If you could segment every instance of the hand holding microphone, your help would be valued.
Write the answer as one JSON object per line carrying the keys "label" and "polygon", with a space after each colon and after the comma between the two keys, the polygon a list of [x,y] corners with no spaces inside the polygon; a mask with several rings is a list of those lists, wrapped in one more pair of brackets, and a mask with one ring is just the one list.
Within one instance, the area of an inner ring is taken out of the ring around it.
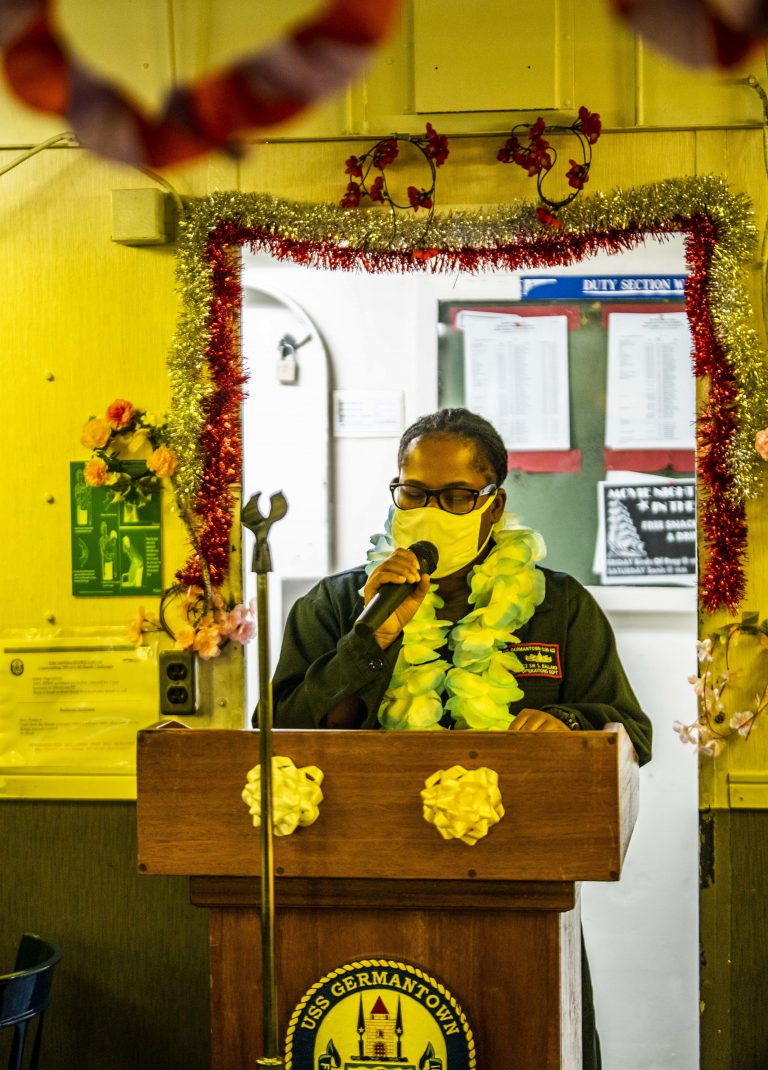
{"label": "hand holding microphone", "polygon": [[[365,637],[375,634],[378,644],[385,648],[393,642],[417,610],[429,588],[429,575],[437,569],[438,555],[436,547],[430,542],[423,540],[414,543],[406,550],[400,549],[373,571],[365,587],[365,593],[369,600],[353,626],[356,634]],[[383,627],[395,615],[390,628]]]}

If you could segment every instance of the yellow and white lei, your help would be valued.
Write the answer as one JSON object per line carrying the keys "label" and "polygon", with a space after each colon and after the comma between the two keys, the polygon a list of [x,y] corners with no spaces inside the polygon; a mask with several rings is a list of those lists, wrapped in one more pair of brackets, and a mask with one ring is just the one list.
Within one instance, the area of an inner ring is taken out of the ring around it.
{"label": "yellow and white lei", "polygon": [[[468,574],[470,611],[458,622],[437,619],[436,610],[444,605],[433,583],[417,613],[404,628],[402,645],[388,689],[379,708],[378,719],[384,728],[398,730],[408,729],[437,730],[447,709],[457,729],[506,730],[514,719],[507,706],[523,697],[514,674],[523,667],[509,646],[519,642],[514,632],[527,622],[544,597],[545,581],[543,573],[534,566],[546,553],[543,537],[529,529],[521,528],[513,514],[504,514],[494,526],[492,551]],[[367,568],[368,573],[395,550],[388,517],[385,534],[372,536]],[[450,663],[440,657],[438,653],[447,643],[452,654]],[[450,696],[443,707],[442,694]]]}

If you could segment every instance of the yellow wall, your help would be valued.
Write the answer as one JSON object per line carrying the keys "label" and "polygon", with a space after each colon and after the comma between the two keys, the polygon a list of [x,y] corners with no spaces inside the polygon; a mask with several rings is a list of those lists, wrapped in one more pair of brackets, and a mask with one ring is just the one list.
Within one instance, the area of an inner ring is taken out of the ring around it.
{"label": "yellow wall", "polygon": [[[734,80],[750,72],[750,65],[728,78],[687,72],[655,56],[612,22],[604,0],[488,3],[484,19],[472,19],[473,50],[487,59],[481,64],[467,60],[468,6],[460,0],[406,2],[395,30],[367,77],[352,89],[285,128],[267,131],[274,144],[253,146],[239,163],[218,155],[165,173],[180,194],[201,196],[219,188],[267,191],[289,199],[338,200],[350,143],[309,139],[422,130],[427,119],[451,138],[451,159],[438,175],[439,206],[471,205],[534,197],[534,187],[519,170],[494,163],[501,132],[538,114],[536,86],[540,84],[545,117],[569,123],[581,103],[602,114],[607,130],[596,148],[588,192],[694,174],[717,173],[753,199],[760,226],[767,210],[761,107],[756,92]],[[42,152],[0,177],[0,260],[4,277],[1,419],[10,456],[4,475],[5,522],[0,529],[0,558],[6,567],[3,624],[29,628],[120,625],[134,614],[140,599],[74,599],[70,593],[67,461],[87,455],[78,442],[82,422],[119,395],[158,413],[170,402],[164,362],[173,334],[176,306],[173,247],[124,247],[111,241],[111,190],[155,184],[136,169],[99,159],[79,148],[58,146]],[[253,20],[250,7],[235,0],[142,0],[127,7],[84,0],[61,0],[58,9],[63,33],[81,58],[134,93],[146,106],[156,105],[173,78],[191,77],[271,38],[291,14],[312,11],[308,2],[266,4],[268,19]],[[34,113],[3,90],[0,94],[0,168],[14,160],[23,149],[67,128],[64,121]],[[181,528],[172,516],[167,516],[164,543],[166,581],[185,556]],[[757,546],[752,552],[748,606],[768,614],[765,572]],[[759,503],[751,511],[756,531],[765,523]],[[754,300],[758,303],[758,263],[752,265]],[[485,110],[458,111],[466,97]],[[442,106],[422,113],[423,100]]]}
{"label": "yellow wall", "polygon": [[[688,175],[717,173],[752,198],[762,233],[767,205],[761,106],[749,87],[684,71],[654,56],[610,21],[605,0],[487,0],[481,19],[465,0],[411,0],[365,81],[287,128],[268,132],[276,143],[253,147],[239,164],[218,155],[166,174],[180,194],[203,196],[219,188],[264,191],[288,198],[337,201],[343,186],[344,161],[353,147],[341,141],[283,140],[422,131],[427,118],[451,138],[451,159],[439,174],[439,203],[442,207],[535,198],[532,186],[517,169],[494,164],[500,133],[539,114],[570,123],[580,103],[601,113],[608,129],[596,148],[588,192]],[[135,169],[103,161],[78,148],[56,146],[0,176],[0,271],[2,275],[0,424],[5,448],[0,539],[2,627],[34,628],[121,625],[135,613],[139,599],[74,599],[70,593],[68,460],[87,456],[79,443],[81,424],[119,395],[158,413],[170,402],[164,360],[172,340],[176,310],[173,247],[129,248],[111,242],[111,190],[156,184]],[[1,960],[10,958],[11,942],[23,928],[38,928],[64,944],[65,959],[47,1040],[50,1067],[161,1066],[206,1066],[203,918],[185,904],[184,882],[134,881],[133,814],[125,804],[34,804],[6,801],[0,809],[0,840],[11,852],[13,877],[0,888]],[[154,106],[172,79],[190,77],[272,36],[289,14],[313,9],[308,0],[255,5],[238,0],[135,0],[129,4],[60,0],[57,9],[68,39],[84,59]],[[0,88],[0,170],[27,148],[66,129],[66,122],[32,113]],[[768,513],[762,500],[752,505],[748,607],[768,615],[768,583],[763,546]],[[768,760],[760,731],[748,744],[727,750],[712,790],[722,802],[728,765],[765,770]],[[166,508],[165,581],[185,557],[182,530]],[[222,699],[237,676],[238,665],[217,668],[217,695]],[[238,711],[215,706],[216,723],[238,722]],[[750,264],[753,298],[758,307],[760,264]],[[470,38],[481,65],[466,62]],[[475,112],[461,110],[471,92]]]}

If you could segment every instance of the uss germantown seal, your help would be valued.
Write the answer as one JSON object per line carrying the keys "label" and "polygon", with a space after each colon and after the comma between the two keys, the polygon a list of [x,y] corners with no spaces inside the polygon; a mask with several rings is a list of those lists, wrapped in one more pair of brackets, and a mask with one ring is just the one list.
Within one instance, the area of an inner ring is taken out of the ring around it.
{"label": "uss germantown seal", "polygon": [[341,965],[315,983],[306,993],[292,1014],[286,1038],[286,1070],[476,1070],[474,1040],[464,1012],[455,998],[442,984],[417,965],[389,960],[367,959]]}

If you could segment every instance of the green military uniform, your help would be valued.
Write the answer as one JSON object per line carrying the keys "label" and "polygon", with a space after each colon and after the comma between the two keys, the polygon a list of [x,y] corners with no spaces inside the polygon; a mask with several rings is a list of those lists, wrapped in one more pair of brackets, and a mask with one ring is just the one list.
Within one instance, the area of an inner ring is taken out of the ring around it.
{"label": "green military uniform", "polygon": [[[509,707],[513,714],[525,707],[545,710],[586,730],[603,728],[607,723],[621,723],[632,740],[641,764],[651,759],[651,724],[636,700],[618,657],[612,630],[599,605],[578,582],[566,574],[543,569],[546,579],[545,597],[528,623],[517,632],[520,642],[512,647],[525,669],[515,674],[524,697]],[[401,640],[382,651],[373,637],[360,638],[351,629],[364,604],[359,592],[368,578],[363,567],[325,578],[295,604],[288,618],[280,659],[273,680],[274,723],[279,727],[309,728],[322,727],[331,708],[356,695],[364,702],[366,713],[361,728],[378,728],[377,714],[400,650]]]}
{"label": "green military uniform", "polygon": [[[520,642],[512,646],[524,668],[515,675],[525,697],[509,706],[513,714],[526,707],[547,711],[575,728],[600,730],[608,723],[621,723],[632,740],[641,764],[650,760],[652,728],[648,718],[639,707],[618,657],[612,629],[600,607],[582,585],[566,574],[542,568],[546,581],[545,598],[526,625],[516,632]],[[365,569],[357,568],[324,579],[294,605],[288,617],[281,654],[272,685],[276,727],[309,728],[322,727],[330,710],[354,696],[362,700],[366,711],[360,728],[378,729],[377,713],[391,678],[402,640],[382,651],[373,637],[361,638],[351,630],[364,605],[360,592],[367,579]],[[588,965],[582,946],[582,1006],[583,1070],[598,1070],[601,1065]]]}

